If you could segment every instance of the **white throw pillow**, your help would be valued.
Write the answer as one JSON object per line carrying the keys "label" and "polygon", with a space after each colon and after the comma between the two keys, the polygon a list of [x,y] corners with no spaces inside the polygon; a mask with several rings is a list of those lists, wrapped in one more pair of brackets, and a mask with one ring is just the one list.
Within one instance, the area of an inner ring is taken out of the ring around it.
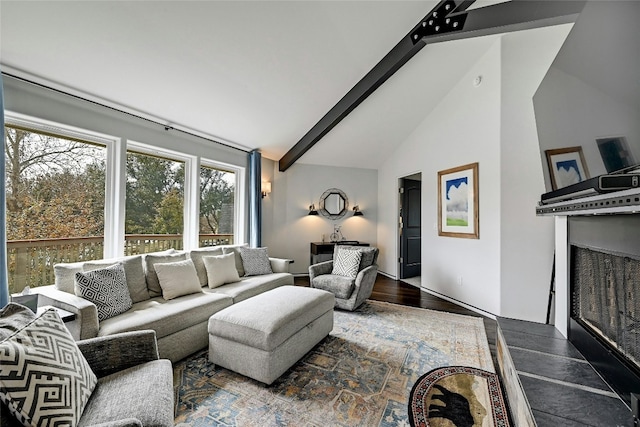
{"label": "white throw pillow", "polygon": [[24,425],[57,425],[76,426],[81,415],[97,383],[97,378],[69,332],[54,309],[49,309],[0,343],[0,400],[5,403],[11,413]]}
{"label": "white throw pillow", "polygon": [[75,294],[95,304],[97,309],[99,322],[115,316],[129,310],[132,306],[132,301],[126,279],[124,268],[121,262],[105,268],[75,274]]}
{"label": "white throw pillow", "polygon": [[168,263],[187,259],[187,254],[184,252],[178,252],[172,249],[167,251],[151,253],[143,255],[143,262],[147,286],[150,298],[161,296],[162,292],[154,266],[157,263]]}
{"label": "white throw pillow", "polygon": [[182,296],[202,292],[200,284],[195,267],[191,259],[169,263],[158,263],[154,264],[155,269],[162,291],[162,295],[165,300],[170,300]]}
{"label": "white throw pillow", "polygon": [[245,276],[251,276],[269,274],[273,273],[269,259],[268,252],[266,247],[256,248],[240,247],[239,250],[245,272]]}
{"label": "white throw pillow", "polygon": [[206,269],[204,265],[203,258],[207,256],[216,256],[223,255],[223,248],[218,246],[208,247],[194,249],[189,252],[189,257],[193,262],[197,272],[200,283],[202,287],[207,286],[207,274]]}
{"label": "white throw pillow", "polygon": [[238,282],[240,279],[235,262],[235,253],[228,253],[230,254],[215,256],[207,256],[202,258],[207,272],[207,279],[209,288],[214,288],[222,285],[228,283]]}
{"label": "white throw pillow", "polygon": [[352,278],[356,278],[359,271],[360,262],[362,257],[362,251],[341,248],[337,252],[336,259],[333,260],[333,265],[332,274]]}

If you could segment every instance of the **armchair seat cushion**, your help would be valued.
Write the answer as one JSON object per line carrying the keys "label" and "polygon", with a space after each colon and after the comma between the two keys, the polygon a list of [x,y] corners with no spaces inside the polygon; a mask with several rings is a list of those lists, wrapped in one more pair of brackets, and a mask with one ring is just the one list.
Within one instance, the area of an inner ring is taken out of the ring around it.
{"label": "armchair seat cushion", "polygon": [[338,298],[347,299],[351,296],[355,288],[355,280],[356,279],[339,275],[328,274],[318,276],[313,279],[313,287],[331,292]]}
{"label": "armchair seat cushion", "polygon": [[129,420],[138,420],[141,426],[173,426],[173,375],[171,361],[164,359],[160,359],[138,365],[101,378],[98,383],[84,411],[78,427]]}

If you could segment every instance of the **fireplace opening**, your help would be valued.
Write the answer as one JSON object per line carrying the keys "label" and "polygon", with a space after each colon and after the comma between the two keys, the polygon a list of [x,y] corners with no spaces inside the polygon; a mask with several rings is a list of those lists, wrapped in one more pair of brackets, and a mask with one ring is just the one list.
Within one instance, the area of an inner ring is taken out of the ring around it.
{"label": "fireplace opening", "polygon": [[631,392],[637,393],[640,389],[640,293],[640,256],[610,252],[600,249],[571,245],[571,321],[570,339],[622,398],[629,403]]}

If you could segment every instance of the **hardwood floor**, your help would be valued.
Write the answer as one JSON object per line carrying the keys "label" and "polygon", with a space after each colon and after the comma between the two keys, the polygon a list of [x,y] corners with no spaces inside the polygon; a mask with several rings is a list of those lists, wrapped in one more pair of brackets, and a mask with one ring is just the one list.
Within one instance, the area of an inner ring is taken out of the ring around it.
{"label": "hardwood floor", "polygon": [[[497,324],[495,320],[482,315],[456,304],[430,294],[412,285],[378,274],[370,299],[403,305],[447,312],[478,317],[483,319],[488,341],[494,360],[494,364],[496,364],[495,346],[497,331]],[[295,277],[295,284],[301,286],[309,286],[309,277]]]}

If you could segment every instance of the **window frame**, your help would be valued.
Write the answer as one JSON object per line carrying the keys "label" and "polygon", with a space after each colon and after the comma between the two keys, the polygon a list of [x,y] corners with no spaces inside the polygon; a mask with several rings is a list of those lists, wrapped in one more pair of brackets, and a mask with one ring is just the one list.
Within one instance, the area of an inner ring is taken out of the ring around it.
{"label": "window frame", "polygon": [[200,156],[186,153],[83,128],[11,111],[5,110],[5,125],[15,126],[96,144],[106,147],[104,226],[104,258],[120,257],[124,255],[125,241],[126,179],[126,160],[128,151],[134,151],[143,154],[163,157],[185,163],[184,214],[183,245],[185,251],[199,247],[200,179],[200,166],[210,167],[235,173],[234,222],[234,243],[244,243],[246,235],[244,223],[246,211],[246,168]]}
{"label": "window frame", "polygon": [[[199,190],[199,183],[200,177],[199,175],[200,167],[206,167],[235,173],[234,204],[234,217],[233,222],[234,244],[240,244],[245,242],[245,227],[241,226],[245,217],[245,211],[246,203],[244,203],[245,198],[246,168],[206,158],[201,158],[197,169],[196,169],[198,188]],[[196,236],[199,236],[199,222],[200,208],[199,204],[200,200],[200,194],[198,194],[196,211]],[[197,238],[196,247],[199,245],[199,238]]]}
{"label": "window frame", "polygon": [[[49,134],[57,135],[102,146],[106,148],[105,183],[104,218],[103,253],[105,257],[113,257],[117,247],[117,241],[111,237],[117,234],[117,228],[113,226],[117,223],[118,215],[115,209],[118,205],[118,194],[116,190],[122,180],[122,176],[116,173],[119,169],[116,160],[119,149],[122,145],[122,139],[118,137],[48,120],[10,111],[5,110],[5,126],[15,126]],[[4,129],[3,132],[3,144],[4,142]]]}

